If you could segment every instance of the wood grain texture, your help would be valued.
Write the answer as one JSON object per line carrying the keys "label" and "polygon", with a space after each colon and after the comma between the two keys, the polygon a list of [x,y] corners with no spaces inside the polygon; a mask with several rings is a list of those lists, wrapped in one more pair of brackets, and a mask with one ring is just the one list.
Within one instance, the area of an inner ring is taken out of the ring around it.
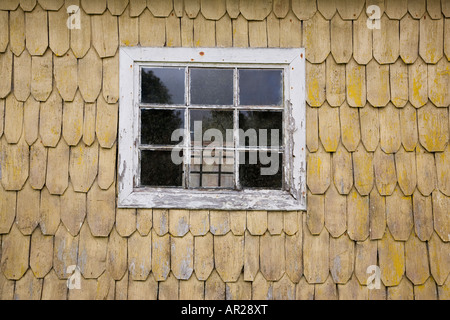
{"label": "wood grain texture", "polygon": [[419,21],[413,19],[408,13],[400,20],[400,55],[403,61],[408,64],[414,63],[418,57],[419,37]]}
{"label": "wood grain texture", "polygon": [[107,237],[109,234],[114,224],[115,218],[115,186],[113,185],[107,190],[101,190],[94,182],[87,196],[87,221],[90,227],[92,234],[96,237]]}
{"label": "wood grain texture", "polygon": [[443,55],[444,27],[443,29],[444,19],[435,20],[431,19],[429,15],[425,15],[420,19],[419,38],[420,39],[419,46],[419,54],[426,63],[434,64],[438,62]]}
{"label": "wood grain texture", "polygon": [[29,255],[30,237],[22,235],[17,226],[13,225],[9,234],[2,236],[2,253],[0,267],[1,265],[1,270],[6,278],[12,280],[19,280],[24,275],[28,268],[29,264]]}
{"label": "wood grain texture", "polygon": [[70,149],[66,142],[62,139],[55,148],[48,148],[48,155],[46,175],[46,185],[52,195],[53,194],[62,195],[68,187],[69,173],[69,165]]}
{"label": "wood grain texture", "polygon": [[[320,14],[316,14],[311,19],[304,21],[303,26],[303,45],[308,48],[306,54],[306,58],[309,62],[314,63],[322,63],[326,58],[330,52],[330,25],[328,21],[323,18]],[[322,39],[321,41],[317,41],[318,38]],[[308,3],[313,3],[309,1]]]}
{"label": "wood grain texture", "polygon": [[61,211],[61,220],[64,225],[66,229],[72,236],[76,236],[79,232],[84,221],[86,216],[86,194],[82,193],[76,193],[73,188],[70,182],[69,185],[65,193],[61,197],[61,207],[65,209]]}
{"label": "wood grain texture", "polygon": [[218,273],[224,282],[233,282],[238,280],[240,274],[244,264],[244,236],[235,236],[231,233],[226,234],[228,235],[214,237],[214,256],[215,268]]}
{"label": "wood grain texture", "polygon": [[47,12],[39,6],[35,6],[37,7],[31,12],[26,12],[25,15],[26,24],[25,31],[27,41],[26,42],[26,46],[29,52],[33,56],[39,56],[43,55],[46,51],[48,46],[48,21]]}
{"label": "wood grain texture", "polygon": [[194,238],[191,233],[187,233],[184,237],[171,237],[171,251],[170,249],[171,259],[170,261],[171,265],[171,269],[176,279],[183,280],[188,280],[191,276],[193,272],[194,268]]}
{"label": "wood grain texture", "polygon": [[17,205],[16,222],[17,226],[21,232],[25,235],[31,235],[39,223],[40,217],[39,207],[40,205],[40,191],[32,189],[29,183],[26,183],[22,190],[17,193]]}

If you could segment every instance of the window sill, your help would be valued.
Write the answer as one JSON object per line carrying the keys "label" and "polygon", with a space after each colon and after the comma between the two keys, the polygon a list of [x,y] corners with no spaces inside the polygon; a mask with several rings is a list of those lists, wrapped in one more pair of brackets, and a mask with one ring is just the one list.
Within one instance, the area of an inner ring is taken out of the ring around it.
{"label": "window sill", "polygon": [[160,188],[136,188],[130,195],[123,197],[119,197],[118,208],[149,208],[172,209],[193,209],[238,210],[256,210],[279,211],[285,211],[306,210],[306,204],[296,199],[288,191],[274,190],[246,190],[242,191],[226,190],[195,190]]}

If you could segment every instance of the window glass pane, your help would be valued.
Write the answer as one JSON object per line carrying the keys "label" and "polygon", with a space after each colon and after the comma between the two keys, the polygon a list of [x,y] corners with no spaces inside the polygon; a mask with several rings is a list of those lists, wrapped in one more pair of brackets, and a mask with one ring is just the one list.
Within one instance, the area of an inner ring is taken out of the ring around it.
{"label": "window glass pane", "polygon": [[234,150],[228,150],[205,148],[207,149],[193,149],[191,153],[190,176],[190,188],[234,188]]}
{"label": "window glass pane", "polygon": [[142,88],[141,97],[142,103],[167,104],[176,104],[181,105],[185,104],[185,68],[142,68]]}
{"label": "window glass pane", "polygon": [[274,105],[281,106],[283,93],[282,86],[282,78],[283,70],[273,70],[267,69],[263,70],[249,69],[239,69],[239,93],[240,105]]}
{"label": "window glass pane", "polygon": [[241,151],[239,154],[240,161],[239,172],[239,177],[241,188],[253,188],[276,189],[282,189],[282,177],[283,157],[281,153],[256,151]]}
{"label": "window glass pane", "polygon": [[191,85],[191,104],[204,105],[233,105],[233,69],[219,69],[197,68],[190,69]]}
{"label": "window glass pane", "polygon": [[185,119],[184,118],[185,113],[184,110],[177,110],[143,109],[141,112],[141,144],[148,145],[175,145],[182,142],[183,133]]}
{"label": "window glass pane", "polygon": [[190,110],[190,123],[191,141],[194,146],[209,146],[212,142],[217,147],[234,147],[233,136],[233,111],[203,110]]}
{"label": "window glass pane", "polygon": [[240,146],[251,147],[259,146],[277,148],[282,146],[283,132],[283,113],[276,111],[266,111],[262,112],[256,111],[241,111],[239,114],[239,128],[241,129],[239,133],[239,140]]}
{"label": "window glass pane", "polygon": [[183,179],[183,167],[182,158],[183,156],[182,151],[151,151],[143,150],[141,153],[141,186],[164,187],[181,187]]}

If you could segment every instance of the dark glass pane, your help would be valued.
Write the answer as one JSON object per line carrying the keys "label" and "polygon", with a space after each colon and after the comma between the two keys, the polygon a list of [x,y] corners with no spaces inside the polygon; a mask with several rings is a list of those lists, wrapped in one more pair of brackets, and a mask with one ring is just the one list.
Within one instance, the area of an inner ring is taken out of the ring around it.
{"label": "dark glass pane", "polygon": [[233,105],[233,69],[217,69],[195,68],[190,69],[191,85],[191,104],[204,105]]}
{"label": "dark glass pane", "polygon": [[266,111],[262,112],[256,111],[241,111],[239,114],[239,128],[241,129],[239,134],[240,138],[240,146],[253,146],[251,147],[259,146],[277,148],[282,146],[283,132],[283,113],[276,111]]}
{"label": "dark glass pane", "polygon": [[166,104],[176,104],[181,105],[185,104],[185,68],[142,68],[142,86],[141,99],[143,103]]}
{"label": "dark glass pane", "polygon": [[[179,164],[177,162],[178,158],[182,157],[182,151],[151,151],[143,150],[141,153],[141,186],[164,187],[178,187],[182,186],[183,176],[183,163]],[[176,159],[174,162],[172,158]]]}
{"label": "dark glass pane", "polygon": [[234,150],[208,149],[193,149],[191,154],[190,175],[190,188],[234,188]]}
{"label": "dark glass pane", "polygon": [[269,153],[253,151],[247,152],[241,151],[239,155],[240,161],[239,172],[239,176],[241,187],[246,188],[282,189],[282,179],[283,157],[281,153],[269,152]]}
{"label": "dark glass pane", "polygon": [[[141,144],[156,145],[175,145],[182,141],[182,130],[175,132],[174,131],[178,129],[184,129],[184,118],[185,114],[184,110],[177,110],[143,109],[141,112]],[[172,134],[176,140],[177,141],[172,141]]]}
{"label": "dark glass pane", "polygon": [[271,70],[239,69],[239,91],[240,105],[252,105],[256,106],[261,105],[274,105],[281,106],[283,93],[282,86],[282,78],[283,70]]}
{"label": "dark glass pane", "polygon": [[215,145],[219,147],[233,147],[233,111],[202,110],[190,110],[190,128],[192,144],[196,146],[209,146],[213,141]]}

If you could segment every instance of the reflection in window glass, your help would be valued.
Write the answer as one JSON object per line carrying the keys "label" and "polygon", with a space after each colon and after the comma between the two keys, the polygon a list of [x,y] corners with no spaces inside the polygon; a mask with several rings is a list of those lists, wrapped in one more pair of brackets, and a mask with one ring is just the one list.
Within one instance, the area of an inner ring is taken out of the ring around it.
{"label": "reflection in window glass", "polygon": [[281,106],[283,98],[282,81],[283,70],[278,70],[266,69],[262,70],[250,69],[239,69],[239,93],[240,105],[252,105],[256,106],[261,105],[274,105]]}
{"label": "reflection in window glass", "polygon": [[142,88],[141,97],[142,103],[165,104],[174,104],[181,105],[185,104],[185,68],[142,68],[141,77],[142,75],[141,84]]}
{"label": "reflection in window glass", "polygon": [[[283,132],[282,118],[283,114],[282,112],[274,111],[241,111],[239,114],[239,118],[240,138],[239,137],[240,146],[251,147],[270,147],[277,148],[282,146]],[[272,137],[277,140],[272,141]]]}
{"label": "reflection in window glass", "polygon": [[190,69],[191,87],[191,104],[202,105],[233,105],[233,99],[234,95],[233,90],[233,69],[219,69],[197,68]]}
{"label": "reflection in window glass", "polygon": [[[172,161],[172,151],[153,151],[141,150],[141,186],[160,187],[181,187],[183,179],[183,164],[177,164]],[[182,157],[182,151],[179,151],[179,156]]]}
{"label": "reflection in window glass", "polygon": [[[209,146],[213,141],[217,145],[232,147],[233,145],[233,111],[202,110],[190,110],[190,124],[191,140],[194,145],[198,145]],[[219,141],[215,139],[221,139]]]}
{"label": "reflection in window glass", "polygon": [[178,136],[180,140],[172,141],[172,135],[176,129],[184,129],[184,120],[185,110],[177,110],[145,109],[141,111],[141,144],[148,145],[175,145],[182,141],[182,137]]}
{"label": "reflection in window glass", "polygon": [[239,165],[239,174],[240,184],[242,188],[253,188],[276,189],[282,189],[282,179],[283,157],[281,153],[256,151],[251,151],[247,152],[241,151],[239,154],[240,167]]}

